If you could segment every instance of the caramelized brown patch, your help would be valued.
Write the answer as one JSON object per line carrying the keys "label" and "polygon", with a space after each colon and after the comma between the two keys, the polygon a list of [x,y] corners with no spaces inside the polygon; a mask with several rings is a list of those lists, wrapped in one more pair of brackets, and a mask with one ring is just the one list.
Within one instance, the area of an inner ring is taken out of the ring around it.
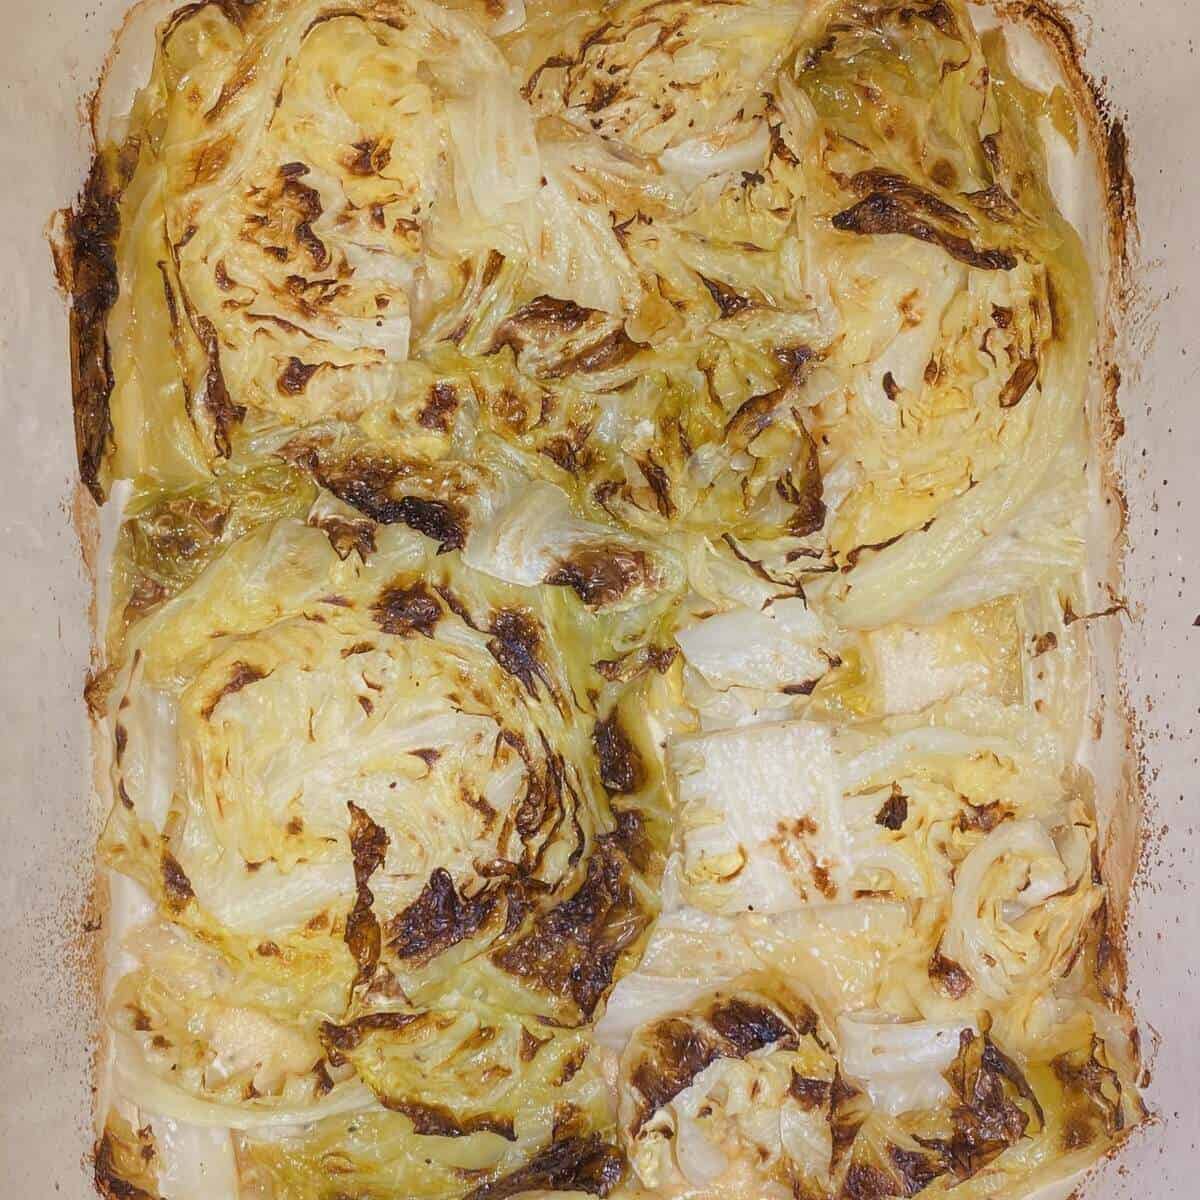
{"label": "caramelized brown patch", "polygon": [[615,603],[637,587],[647,585],[653,578],[653,567],[645,551],[618,545],[587,545],[572,550],[543,581],[549,585],[571,587],[587,605],[597,607]]}
{"label": "caramelized brown patch", "polygon": [[418,415],[418,422],[424,428],[445,433],[450,430],[459,402],[457,390],[452,383],[439,381],[432,386],[428,399]]}
{"label": "caramelized brown patch", "polygon": [[503,1200],[532,1191],[575,1191],[606,1198],[622,1180],[626,1167],[625,1158],[618,1148],[604,1141],[599,1134],[568,1136],[556,1141],[537,1154],[525,1165],[512,1172],[476,1186],[465,1196],[463,1200]]}
{"label": "caramelized brown patch", "polygon": [[939,1151],[950,1168],[961,1178],[969,1178],[1026,1135],[1032,1122],[1037,1133],[1045,1123],[1041,1106],[1020,1069],[997,1048],[987,1035],[977,1035],[967,1029],[961,1035],[959,1055],[945,1074],[959,1101],[952,1110],[953,1133],[949,1140],[929,1144],[929,1148]]}
{"label": "caramelized brown patch", "polygon": [[902,793],[897,785],[893,784],[889,797],[881,807],[875,817],[876,823],[888,829],[895,831],[899,830],[907,820],[908,810],[908,798]]}
{"label": "caramelized brown patch", "polygon": [[384,1093],[379,1098],[384,1107],[407,1116],[412,1123],[415,1132],[419,1135],[458,1138],[481,1132],[491,1132],[509,1141],[515,1141],[515,1135],[512,1117],[494,1117],[487,1114],[480,1114],[464,1117],[454,1114],[448,1107],[402,1098],[394,1098]]}
{"label": "caramelized brown patch", "polygon": [[384,632],[397,636],[408,636],[415,633],[431,638],[434,630],[443,613],[437,600],[422,582],[407,584],[398,582],[384,588],[371,608],[373,618]]}
{"label": "caramelized brown patch", "polygon": [[669,1017],[657,1022],[647,1040],[648,1055],[638,1062],[630,1074],[631,1083],[641,1097],[636,1118],[631,1132],[636,1135],[652,1116],[688,1087],[701,1072],[722,1057],[722,1047],[718,1039],[688,1019]]}
{"label": "caramelized brown patch", "polygon": [[504,670],[522,683],[529,695],[536,698],[535,680],[539,678],[551,694],[555,692],[548,669],[542,661],[540,648],[541,642],[540,626],[530,614],[517,609],[506,609],[496,613],[489,631],[492,636],[487,645],[488,650]]}
{"label": "caramelized brown patch", "polygon": [[478,932],[496,910],[501,895],[497,892],[487,892],[469,900],[459,895],[452,878],[446,870],[437,868],[417,898],[388,923],[388,945],[400,958],[427,961]]}
{"label": "caramelized brown patch", "polygon": [[164,891],[164,899],[169,909],[178,914],[194,897],[194,890],[185,872],[173,855],[169,851],[163,850],[161,860],[161,875]]}
{"label": "caramelized brown patch", "polygon": [[290,356],[287,366],[277,379],[277,388],[284,395],[294,396],[303,393],[309,381],[319,368],[319,364],[307,364],[294,356]]}
{"label": "caramelized brown patch", "polygon": [[593,732],[593,743],[597,756],[601,781],[608,792],[621,794],[636,792],[643,786],[645,779],[645,768],[639,753],[622,727],[618,715],[615,711],[605,719],[596,723]]}
{"label": "caramelized brown patch", "polygon": [[539,916],[528,934],[493,955],[495,964],[561,998],[572,1001],[584,1018],[590,1018],[601,998],[608,992],[619,957],[641,937],[651,920],[629,882],[629,865],[612,834],[599,838],[581,886],[572,896]]}
{"label": "caramelized brown patch", "polygon": [[764,430],[772,424],[774,416],[785,396],[784,388],[772,392],[751,397],[744,401],[727,423],[724,435],[725,444],[732,450],[743,451]]}
{"label": "caramelized brown patch", "polygon": [[606,334],[599,340],[579,350],[541,372],[547,378],[554,379],[577,373],[587,374],[611,369],[625,364],[640,351],[648,348],[647,344],[633,341],[626,333],[623,327],[619,327]]}
{"label": "caramelized brown patch", "polygon": [[998,401],[1001,408],[1010,408],[1018,404],[1036,380],[1039,368],[1036,358],[1027,358],[1021,360],[1001,390]]}
{"label": "caramelized brown patch", "polygon": [[251,683],[261,680],[266,677],[266,673],[241,661],[235,663],[229,679],[210,699],[201,710],[203,719],[210,720],[216,708],[222,699],[228,695],[236,693]]}
{"label": "caramelized brown patch", "polygon": [[593,314],[594,310],[582,307],[574,302],[544,295],[534,299],[503,321],[499,327],[490,349],[493,353],[507,345],[518,351],[531,342],[542,344],[578,331]]}
{"label": "caramelized brown patch", "polygon": [[80,477],[98,504],[105,498],[99,480],[102,462],[112,431],[109,401],[114,382],[106,330],[108,316],[119,290],[115,250],[120,231],[119,186],[112,164],[100,154],[94,160],[77,205],[63,214],[64,241],[56,260],[60,283],[71,295],[69,329],[71,374],[76,445]]}
{"label": "caramelized brown patch", "polygon": [[730,317],[748,309],[758,306],[761,302],[739,292],[725,283],[700,275],[701,281],[717,306],[722,318]]}
{"label": "caramelized brown patch", "polygon": [[143,1172],[136,1161],[130,1161],[133,1152],[119,1143],[107,1130],[97,1143],[94,1153],[94,1179],[96,1190],[106,1200],[160,1200],[156,1193],[148,1191],[129,1180],[140,1177]]}
{"label": "caramelized brown patch", "polygon": [[367,982],[373,977],[379,959],[381,944],[380,926],[372,908],[374,897],[368,885],[370,877],[383,864],[390,841],[385,830],[374,822],[367,813],[352,802],[348,802],[350,817],[349,839],[352,851],[356,889],[356,901],[346,921],[344,940],[358,967],[354,987]]}
{"label": "caramelized brown patch", "polygon": [[825,1105],[829,1100],[831,1092],[831,1081],[801,1076],[793,1071],[788,1090],[789,1095],[806,1111],[813,1111]]}
{"label": "caramelized brown patch", "polygon": [[1061,1054],[1051,1061],[1051,1067],[1064,1092],[1064,1120],[1061,1140],[1065,1151],[1074,1150],[1117,1135],[1124,1127],[1122,1104],[1123,1091],[1118,1074],[1101,1063],[1103,1044],[1094,1036],[1090,1047]]}
{"label": "caramelized brown patch", "polygon": [[403,474],[402,465],[388,459],[365,454],[352,456],[335,464],[325,464],[314,451],[303,449],[293,454],[295,461],[311,472],[320,484],[340,499],[380,524],[404,524],[437,542],[442,553],[463,548],[468,527],[466,517],[455,504],[414,495],[394,496],[391,491]]}
{"label": "caramelized brown patch", "polygon": [[311,519],[309,523],[322,530],[327,536],[332,548],[342,562],[356,550],[364,564],[376,550],[375,535],[375,524],[368,518],[347,518],[334,514],[328,514]]}
{"label": "caramelized brown patch", "polygon": [[229,395],[221,368],[217,333],[209,318],[198,316],[195,321],[196,330],[205,351],[207,362],[203,402],[213,424],[214,444],[222,457],[229,458],[232,452],[231,436],[233,427],[245,418],[246,410],[244,406],[234,404]]}
{"label": "caramelized brown patch", "polygon": [[874,191],[864,199],[832,217],[833,226],[840,231],[872,236],[894,234],[904,235],[940,247],[956,259],[980,270],[1011,270],[1017,266],[1017,259],[1008,251],[996,249],[978,249],[965,237],[948,231],[918,216],[907,203],[886,192]]}
{"label": "caramelized brown patch", "polygon": [[963,967],[955,961],[941,954],[939,950],[934,952],[928,967],[928,974],[937,989],[950,998],[957,1000],[966,995],[973,987],[973,980]]}

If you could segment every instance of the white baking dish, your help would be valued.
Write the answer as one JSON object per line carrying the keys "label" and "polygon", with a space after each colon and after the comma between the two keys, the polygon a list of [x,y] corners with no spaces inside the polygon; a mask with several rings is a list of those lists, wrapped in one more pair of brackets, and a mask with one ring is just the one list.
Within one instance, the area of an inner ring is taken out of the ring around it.
{"label": "white baking dish", "polygon": [[[82,684],[89,665],[91,584],[79,547],[95,536],[91,501],[77,500],[63,302],[53,285],[44,228],[50,212],[74,196],[89,158],[83,106],[129,0],[0,0],[0,429],[6,441],[0,473],[0,993],[0,1197],[81,1200],[90,1196],[91,1082],[96,934],[90,929],[93,843],[99,818],[89,789],[90,753]],[[1194,1100],[1200,1060],[1196,951],[1200,920],[1189,890],[1200,885],[1192,812],[1200,763],[1200,562],[1200,402],[1200,341],[1192,336],[1200,306],[1200,91],[1200,5],[1193,0],[1090,0],[1071,9],[1091,70],[1128,130],[1140,228],[1128,306],[1114,309],[1125,430],[1113,455],[1129,505],[1122,590],[1132,613],[1116,646],[1116,620],[1098,624],[1097,770],[1118,814],[1128,813],[1129,786],[1145,794],[1144,845],[1129,918],[1130,991],[1140,1018],[1150,1076],[1146,1096],[1158,1118],[1085,1184],[1083,1195],[1094,1200],[1189,1200],[1200,1195],[1200,1109]],[[1111,565],[1113,521],[1097,520],[1092,554],[1097,580],[1118,580]],[[1127,752],[1125,710],[1130,714],[1134,746]],[[1129,836],[1119,819],[1113,837]]]}

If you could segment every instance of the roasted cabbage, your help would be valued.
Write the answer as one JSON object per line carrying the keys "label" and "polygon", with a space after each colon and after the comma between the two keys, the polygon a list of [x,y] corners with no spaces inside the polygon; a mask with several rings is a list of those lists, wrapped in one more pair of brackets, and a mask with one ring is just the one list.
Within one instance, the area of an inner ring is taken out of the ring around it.
{"label": "roasted cabbage", "polygon": [[1088,692],[1083,545],[1093,458],[1086,403],[1097,328],[1088,255],[1051,194],[1049,158],[1081,137],[1066,91],[1039,92],[1011,67],[1003,28],[979,33],[961,0],[207,0],[162,22],[150,79],[104,137],[82,197],[60,220],[82,480],[115,514],[101,665],[88,687],[113,800],[99,850],[110,899],[96,1181],[105,1196],[172,1200],[493,1200],[522,1195],[840,1200],[1015,1197],[1095,1162],[1144,1117],[1090,776],[1075,760]]}

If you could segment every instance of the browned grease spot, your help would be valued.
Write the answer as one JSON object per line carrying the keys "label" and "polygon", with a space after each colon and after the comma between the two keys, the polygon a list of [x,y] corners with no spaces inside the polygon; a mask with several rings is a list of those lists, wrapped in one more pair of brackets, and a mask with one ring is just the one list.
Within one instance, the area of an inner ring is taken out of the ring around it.
{"label": "browned grease spot", "polygon": [[1010,408],[1018,404],[1036,380],[1039,368],[1036,358],[1025,358],[1020,361],[1010,377],[1003,386],[998,401],[1001,408]]}

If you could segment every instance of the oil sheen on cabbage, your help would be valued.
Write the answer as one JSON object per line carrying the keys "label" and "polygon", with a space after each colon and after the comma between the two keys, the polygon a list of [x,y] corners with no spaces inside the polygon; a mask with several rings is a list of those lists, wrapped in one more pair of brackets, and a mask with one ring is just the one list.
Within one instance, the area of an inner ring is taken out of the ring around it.
{"label": "oil sheen on cabbage", "polygon": [[1017,1197],[1095,1162],[1142,1120],[1137,1055],[1100,850],[1091,777],[1076,761],[1089,695],[1083,562],[1092,450],[1086,404],[1097,325],[1088,260],[1047,185],[1047,149],[1082,137],[1065,92],[1038,93],[1012,70],[1002,31],[977,32],[960,0],[623,0],[603,6],[554,0],[213,0],[183,7],[159,27],[152,74],[104,146],[63,229],[81,476],[99,501],[122,502],[101,668],[88,687],[113,795],[99,854],[110,897],[96,1182],[107,1197],[173,1200],[498,1200],[513,1196],[791,1200]]}

